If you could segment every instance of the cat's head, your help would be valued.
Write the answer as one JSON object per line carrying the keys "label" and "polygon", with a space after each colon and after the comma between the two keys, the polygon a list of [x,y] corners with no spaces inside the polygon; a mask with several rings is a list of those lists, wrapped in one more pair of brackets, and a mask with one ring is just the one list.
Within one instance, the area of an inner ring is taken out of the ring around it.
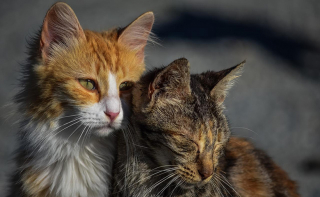
{"label": "cat's head", "polygon": [[158,166],[162,166],[176,175],[171,178],[176,178],[176,182],[183,181],[182,187],[188,188],[205,184],[209,181],[218,168],[219,160],[224,153],[224,148],[229,138],[230,133],[225,115],[223,113],[223,102],[229,89],[232,85],[235,79],[240,75],[244,62],[234,67],[217,72],[210,71],[200,74],[190,76],[188,59],[181,58],[173,62],[167,67],[155,70],[142,77],[142,78],[133,91],[133,104],[134,120],[138,122],[142,129],[141,135],[143,146],[148,146],[148,148],[143,150],[148,151],[156,162]]}
{"label": "cat's head", "polygon": [[[107,135],[112,131],[119,128],[123,125],[126,101],[130,99],[131,89],[139,78],[145,68],[144,59],[144,49],[147,43],[154,20],[153,12],[147,12],[139,17],[123,29],[115,29],[99,33],[87,30],[83,30],[74,12],[67,4],[59,2],[53,5],[48,11],[44,20],[41,32],[31,47],[30,65],[26,68],[25,75],[22,81],[23,90],[17,97],[17,102],[21,104],[23,112],[33,120],[41,122],[50,122],[68,117],[69,123],[78,123],[85,128],[91,128],[98,135]],[[81,128],[76,132],[81,132]]]}

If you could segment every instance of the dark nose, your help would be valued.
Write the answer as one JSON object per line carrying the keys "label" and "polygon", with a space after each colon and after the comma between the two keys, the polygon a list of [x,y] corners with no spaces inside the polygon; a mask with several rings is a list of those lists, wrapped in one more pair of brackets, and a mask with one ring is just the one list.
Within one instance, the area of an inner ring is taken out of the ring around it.
{"label": "dark nose", "polygon": [[119,114],[119,112],[104,112],[110,119],[111,123],[115,118],[116,120],[116,118]]}
{"label": "dark nose", "polygon": [[208,168],[203,167],[202,169],[198,170],[199,173],[202,179],[203,180],[207,179],[209,177],[213,174],[213,168],[208,167]]}

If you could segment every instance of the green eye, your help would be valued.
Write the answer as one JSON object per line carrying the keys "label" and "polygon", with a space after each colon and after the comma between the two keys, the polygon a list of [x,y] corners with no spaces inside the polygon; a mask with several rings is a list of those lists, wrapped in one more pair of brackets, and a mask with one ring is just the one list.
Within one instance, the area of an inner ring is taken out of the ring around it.
{"label": "green eye", "polygon": [[79,79],[79,83],[85,88],[88,90],[93,90],[97,87],[95,87],[95,82],[93,80],[87,79]]}
{"label": "green eye", "polygon": [[122,91],[130,90],[133,86],[133,82],[126,81],[122,83],[121,83],[119,87],[119,90]]}

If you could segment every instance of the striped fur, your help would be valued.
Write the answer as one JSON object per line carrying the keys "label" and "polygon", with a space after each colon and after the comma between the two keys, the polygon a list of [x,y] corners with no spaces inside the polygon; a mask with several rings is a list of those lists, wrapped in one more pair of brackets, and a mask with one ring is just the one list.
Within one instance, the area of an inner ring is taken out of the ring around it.
{"label": "striped fur", "polygon": [[227,91],[241,72],[244,62],[234,67],[217,72],[210,71],[200,74],[190,76],[188,61],[182,57],[164,68],[157,69],[143,76],[133,91],[133,112],[129,129],[125,130],[118,140],[118,153],[114,173],[113,191],[112,196],[123,197],[128,196],[169,197],[225,197],[229,196],[256,197],[298,197],[296,186],[294,182],[290,180],[285,172],[281,169],[263,152],[253,147],[251,143],[243,139],[230,137],[230,132],[226,118],[223,112],[223,104]]}

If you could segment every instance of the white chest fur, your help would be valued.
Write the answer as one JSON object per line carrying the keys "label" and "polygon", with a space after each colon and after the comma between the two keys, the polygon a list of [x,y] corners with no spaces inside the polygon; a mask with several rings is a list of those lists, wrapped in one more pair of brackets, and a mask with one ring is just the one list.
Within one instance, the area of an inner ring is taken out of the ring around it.
{"label": "white chest fur", "polygon": [[93,137],[84,144],[76,143],[71,143],[67,140],[63,140],[55,136],[46,135],[45,139],[40,140],[39,136],[36,137],[39,139],[32,138],[34,132],[31,132],[28,141],[37,142],[32,145],[37,150],[32,150],[33,154],[32,160],[25,164],[24,168],[30,168],[37,173],[37,178],[34,183],[39,187],[45,188],[49,188],[50,195],[55,196],[68,197],[72,196],[83,197],[99,197],[108,196],[110,182],[115,151],[115,144],[116,140],[114,135],[109,135],[103,138],[99,137]]}

